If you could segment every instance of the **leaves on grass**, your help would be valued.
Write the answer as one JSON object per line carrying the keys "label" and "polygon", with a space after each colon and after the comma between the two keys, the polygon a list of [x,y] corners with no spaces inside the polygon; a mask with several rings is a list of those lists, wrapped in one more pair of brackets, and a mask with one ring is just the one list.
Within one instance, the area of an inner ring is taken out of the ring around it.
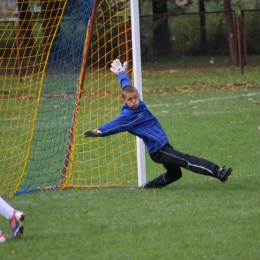
{"label": "leaves on grass", "polygon": [[259,68],[248,68],[247,72],[242,75],[236,68],[226,68],[194,69],[190,68],[188,69],[183,69],[147,70],[143,70],[143,88],[144,92],[151,93],[164,92],[168,93],[177,92],[208,91],[209,90],[238,90],[259,89]]}
{"label": "leaves on grass", "polygon": [[[258,89],[259,87],[255,85],[233,85],[229,86],[228,85],[224,86],[200,86],[180,87],[173,87],[171,88],[163,86],[161,87],[155,86],[154,90],[153,88],[143,89],[144,92],[150,94],[155,94],[159,93],[164,94],[162,93],[167,93],[184,92],[182,93],[189,92],[208,91],[216,90],[221,91],[226,91],[241,90]],[[258,101],[253,101],[256,105],[260,105],[260,102]]]}

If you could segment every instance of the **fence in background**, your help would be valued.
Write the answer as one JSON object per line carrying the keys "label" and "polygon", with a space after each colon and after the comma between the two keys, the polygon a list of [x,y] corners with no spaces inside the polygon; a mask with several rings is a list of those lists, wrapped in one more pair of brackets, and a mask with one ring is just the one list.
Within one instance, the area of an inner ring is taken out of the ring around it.
{"label": "fence in background", "polygon": [[260,47],[259,43],[260,37],[259,30],[260,32],[259,14],[260,10],[245,10],[241,12],[241,17],[236,15],[234,11],[226,12],[225,11],[219,12],[192,13],[176,14],[148,15],[140,16],[141,36],[141,45],[142,63],[143,67],[155,68],[170,67],[200,67],[233,66],[239,66],[242,74],[245,63],[246,64],[260,65],[260,58],[259,60]]}

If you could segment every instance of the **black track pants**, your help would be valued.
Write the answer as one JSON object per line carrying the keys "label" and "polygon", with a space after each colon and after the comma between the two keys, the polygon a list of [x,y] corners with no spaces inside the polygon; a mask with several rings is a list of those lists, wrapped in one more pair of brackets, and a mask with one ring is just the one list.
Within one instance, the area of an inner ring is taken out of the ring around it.
{"label": "black track pants", "polygon": [[180,167],[191,171],[195,173],[206,175],[213,177],[217,174],[219,167],[214,163],[204,159],[186,154],[176,151],[173,147],[168,144],[166,144],[162,149],[150,155],[152,160],[157,163],[163,164],[167,171],[166,173],[168,177],[171,177],[172,182],[178,179],[182,176]]}

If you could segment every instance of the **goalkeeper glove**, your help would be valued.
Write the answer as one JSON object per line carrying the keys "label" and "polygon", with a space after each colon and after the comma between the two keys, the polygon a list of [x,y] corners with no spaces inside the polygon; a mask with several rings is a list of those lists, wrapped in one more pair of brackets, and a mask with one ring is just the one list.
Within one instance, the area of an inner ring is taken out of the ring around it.
{"label": "goalkeeper glove", "polygon": [[100,137],[102,134],[102,132],[98,130],[91,130],[89,129],[83,133],[84,137]]}
{"label": "goalkeeper glove", "polygon": [[122,73],[125,72],[128,67],[128,62],[124,62],[123,67],[119,59],[114,60],[111,64],[111,68],[110,69],[113,73],[117,75],[117,76]]}

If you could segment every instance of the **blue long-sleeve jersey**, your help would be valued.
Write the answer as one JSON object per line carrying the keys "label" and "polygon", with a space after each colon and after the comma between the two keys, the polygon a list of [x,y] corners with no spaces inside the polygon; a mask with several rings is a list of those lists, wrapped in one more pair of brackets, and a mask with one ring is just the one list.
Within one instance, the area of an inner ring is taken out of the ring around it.
{"label": "blue long-sleeve jersey", "polygon": [[[140,101],[140,105],[137,109],[133,109],[129,108],[126,104],[123,105],[122,110],[119,117],[108,123],[103,125],[99,129],[102,133],[102,137],[108,136],[117,133],[126,131],[141,138],[150,154],[155,152],[159,150],[167,143],[168,143],[168,139],[161,125],[157,119],[148,109],[146,105],[143,101]],[[131,82],[125,73],[121,73],[119,76],[119,82],[123,89],[126,85],[132,85]]]}

